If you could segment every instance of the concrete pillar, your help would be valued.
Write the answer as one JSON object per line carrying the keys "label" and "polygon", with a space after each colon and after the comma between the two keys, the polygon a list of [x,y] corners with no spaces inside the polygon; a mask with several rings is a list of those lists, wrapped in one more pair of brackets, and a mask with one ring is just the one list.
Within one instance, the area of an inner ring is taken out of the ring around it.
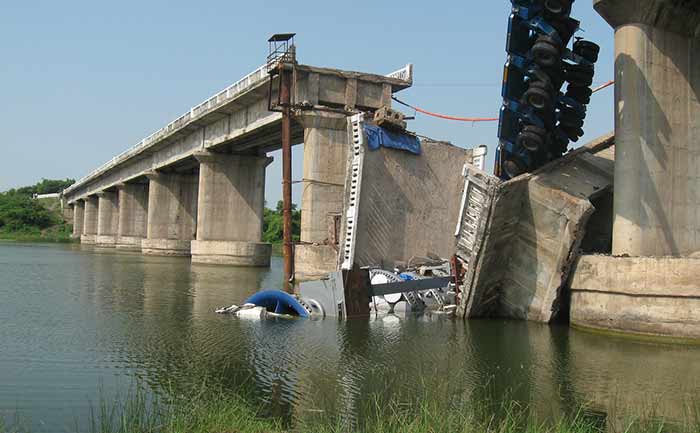
{"label": "concrete pillar", "polygon": [[97,234],[98,218],[98,196],[90,196],[84,199],[84,217],[83,228],[81,236],[81,244],[95,244]]}
{"label": "concrete pillar", "polygon": [[301,244],[295,247],[295,277],[300,280],[316,278],[335,270],[337,266],[337,253],[336,236],[332,233],[343,210],[345,173],[349,143],[348,124],[346,115],[334,113],[309,111],[301,115],[298,120],[304,127],[304,153],[301,210]]}
{"label": "concrete pillar", "polygon": [[142,245],[142,240],[147,236],[148,184],[140,183],[125,183],[118,185],[119,204],[118,223],[118,228],[116,242],[116,247],[119,249],[141,251]]}
{"label": "concrete pillar", "polygon": [[196,240],[192,242],[192,262],[244,266],[269,266],[271,253],[271,244],[261,242],[262,237],[265,181],[265,170],[273,158],[200,152],[194,155],[200,161],[198,203],[198,220]]}
{"label": "concrete pillar", "polygon": [[147,218],[147,238],[142,241],[142,253],[150,255],[190,256],[191,252],[191,241],[195,238],[197,221],[197,209],[198,175],[151,172],[147,174],[149,181],[148,207]]}
{"label": "concrete pillar", "polygon": [[79,239],[83,233],[83,229],[85,208],[85,201],[81,200],[77,200],[77,201],[73,203],[73,222],[72,233],[71,237],[74,239]]}
{"label": "concrete pillar", "polygon": [[594,0],[595,9],[615,29],[616,107],[616,152],[613,241],[613,255],[648,256],[682,256],[700,250],[700,76],[700,3],[665,0]]}
{"label": "concrete pillar", "polygon": [[116,242],[116,237],[118,225],[118,196],[116,192],[110,191],[102,191],[98,193],[98,216],[97,235],[95,243],[97,247],[114,247]]}

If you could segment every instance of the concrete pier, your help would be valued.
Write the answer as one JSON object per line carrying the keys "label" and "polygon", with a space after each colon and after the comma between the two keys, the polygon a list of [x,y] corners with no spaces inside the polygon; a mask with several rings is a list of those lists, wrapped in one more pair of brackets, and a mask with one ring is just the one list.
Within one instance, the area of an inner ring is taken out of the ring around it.
{"label": "concrete pier", "polygon": [[113,191],[102,191],[98,193],[98,217],[97,234],[95,242],[96,246],[101,247],[114,247],[116,243],[116,237],[118,226],[118,218],[119,206],[117,193]]}
{"label": "concrete pier", "polygon": [[349,138],[347,117],[341,114],[316,111],[302,113],[298,119],[304,127],[304,152],[301,209],[301,243],[295,247],[295,275],[298,280],[317,278],[335,270],[337,265],[337,240],[333,232],[337,223],[338,230],[344,202],[344,186]]}
{"label": "concrete pier", "polygon": [[636,256],[683,256],[700,250],[700,200],[696,191],[700,180],[700,46],[700,3],[665,0],[594,0],[594,8],[615,29],[616,107],[616,151],[613,254]]}
{"label": "concrete pier", "polygon": [[191,256],[191,242],[195,237],[197,221],[197,208],[198,174],[185,174],[154,172],[150,172],[146,174],[149,179],[147,230],[147,238],[142,241],[142,253],[150,255]]}
{"label": "concrete pier", "polygon": [[265,169],[273,159],[262,156],[250,156],[197,152],[194,156],[200,162],[197,213],[197,236],[191,245],[192,263],[222,264],[244,266],[269,266],[271,253],[271,244],[261,242],[262,237],[265,181]]}
{"label": "concrete pier", "polygon": [[116,248],[126,250],[141,251],[142,245],[142,241],[147,235],[148,186],[148,184],[142,183],[124,183],[118,185],[119,205],[118,228],[116,242]]}
{"label": "concrete pier", "polygon": [[83,230],[81,236],[81,244],[95,244],[97,234],[98,218],[98,196],[89,196],[84,199],[84,215]]}
{"label": "concrete pier", "polygon": [[73,222],[72,233],[71,237],[74,239],[80,239],[83,231],[85,204],[85,200],[79,200],[74,203],[73,208]]}

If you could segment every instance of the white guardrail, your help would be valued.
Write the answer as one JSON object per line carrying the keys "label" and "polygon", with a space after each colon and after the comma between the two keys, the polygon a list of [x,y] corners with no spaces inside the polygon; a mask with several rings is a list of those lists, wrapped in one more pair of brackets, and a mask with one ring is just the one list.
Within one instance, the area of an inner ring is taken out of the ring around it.
{"label": "white guardrail", "polygon": [[[268,78],[267,64],[264,64],[238,81],[199,104],[193,107],[187,112],[157,131],[142,140],[136,145],[118,155],[80,179],[63,191],[63,194],[69,193],[110,168],[130,158],[144,149],[157,142],[174,131],[186,125],[197,118],[202,116],[211,110],[236,97],[244,91]],[[385,76],[412,83],[413,75],[413,64],[408,64],[404,67]]]}

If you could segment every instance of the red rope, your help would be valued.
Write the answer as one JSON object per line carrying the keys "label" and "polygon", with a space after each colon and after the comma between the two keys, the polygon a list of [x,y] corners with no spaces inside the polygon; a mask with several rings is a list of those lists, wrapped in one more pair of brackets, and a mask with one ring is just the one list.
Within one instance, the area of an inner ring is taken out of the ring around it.
{"label": "red rope", "polygon": [[[468,117],[459,117],[440,114],[431,112],[409,104],[400,100],[392,95],[392,99],[398,103],[414,110],[423,114],[443,119],[459,121],[470,122],[483,122],[498,121],[500,118],[490,118]],[[594,89],[592,89],[592,93],[595,93],[613,85],[615,82],[614,80],[610,80],[610,81]]]}
{"label": "red rope", "polygon": [[397,98],[392,96],[392,99],[397,102],[418,112],[431,116],[444,119],[468,122],[477,122],[498,121],[498,118],[480,118],[460,117],[450,116],[431,112],[411,105],[402,101]]}

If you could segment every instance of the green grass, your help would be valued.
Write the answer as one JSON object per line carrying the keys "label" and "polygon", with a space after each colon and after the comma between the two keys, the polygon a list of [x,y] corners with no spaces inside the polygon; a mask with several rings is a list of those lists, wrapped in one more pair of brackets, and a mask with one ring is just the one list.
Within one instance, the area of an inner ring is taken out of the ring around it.
{"label": "green grass", "polygon": [[17,231],[4,230],[0,229],[0,240],[3,241],[28,242],[40,242],[63,243],[68,243],[78,241],[71,238],[72,231],[71,226],[64,224],[61,224],[42,230],[34,228]]}
{"label": "green grass", "polygon": [[[591,416],[584,406],[566,415],[561,415],[555,419],[542,420],[535,418],[532,411],[514,401],[496,402],[466,398],[458,402],[448,402],[432,393],[412,396],[408,398],[396,397],[382,404],[379,399],[357,400],[353,409],[363,415],[354,421],[317,411],[295,410],[291,420],[282,420],[264,416],[260,407],[255,407],[242,397],[219,391],[191,393],[174,398],[154,398],[144,391],[138,389],[114,400],[103,400],[93,407],[88,423],[88,431],[92,433],[292,433],[300,432],[331,433],[361,432],[366,433],[598,433],[610,431],[629,433],[658,433],[665,432],[700,433],[696,411],[684,425],[666,423],[653,417],[631,417],[626,420],[608,424],[602,416]],[[0,433],[27,433],[26,423],[16,422],[3,424],[0,419]]]}

